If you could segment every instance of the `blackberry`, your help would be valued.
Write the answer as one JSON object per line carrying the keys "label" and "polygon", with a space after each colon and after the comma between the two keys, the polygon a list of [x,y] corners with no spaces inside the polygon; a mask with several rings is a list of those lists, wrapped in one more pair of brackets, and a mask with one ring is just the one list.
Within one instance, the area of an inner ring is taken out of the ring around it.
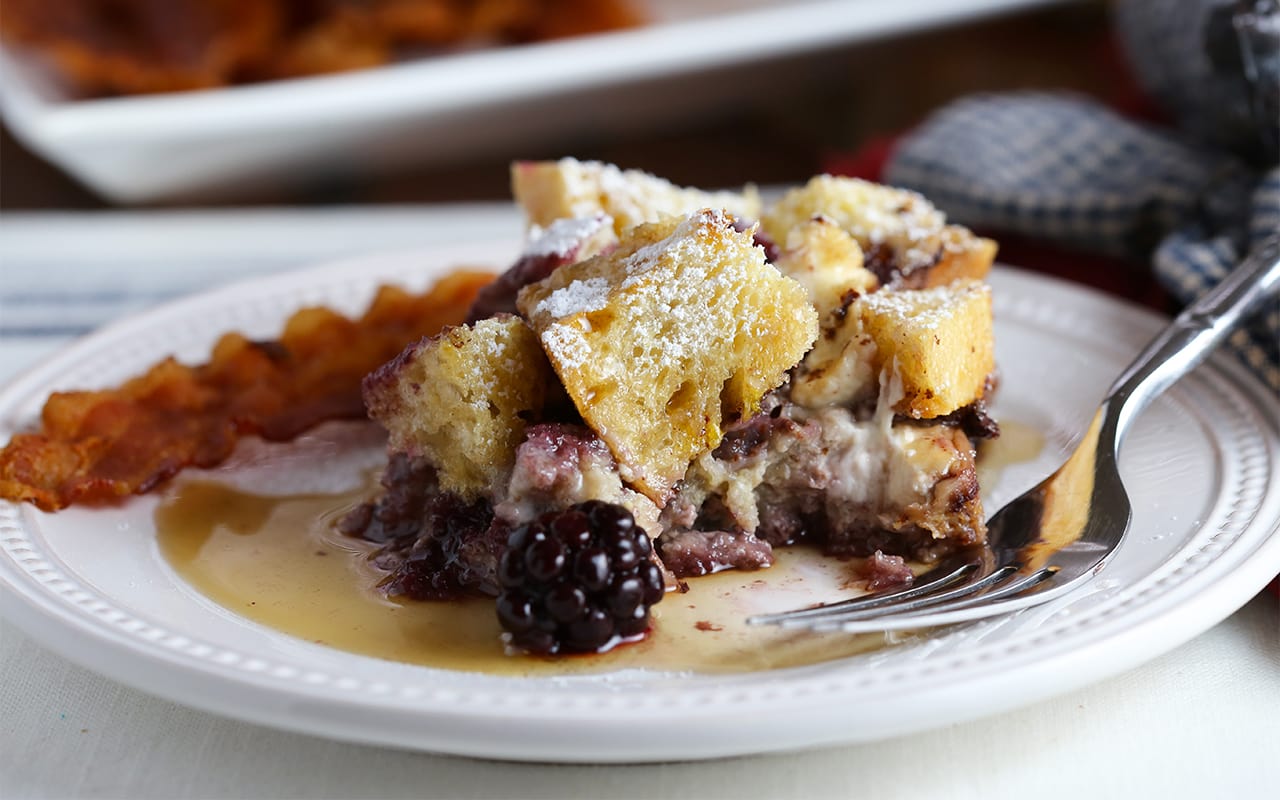
{"label": "blackberry", "polygon": [[649,607],[660,601],[665,590],[662,572],[651,558],[652,546],[648,536],[624,507],[599,501],[588,501],[561,511],[549,512],[511,532],[497,572],[502,589],[497,601],[497,615],[512,644],[535,654],[603,652],[619,642],[641,638],[649,628]]}

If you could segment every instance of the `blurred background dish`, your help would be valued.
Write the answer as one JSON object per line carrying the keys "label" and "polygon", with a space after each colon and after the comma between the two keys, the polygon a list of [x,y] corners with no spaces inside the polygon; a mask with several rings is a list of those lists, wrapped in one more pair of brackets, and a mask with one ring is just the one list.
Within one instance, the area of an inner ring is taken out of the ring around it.
{"label": "blurred background dish", "polygon": [[[173,35],[123,35],[103,43],[97,32],[69,41],[6,23],[7,44],[0,51],[0,103],[8,128],[27,146],[112,202],[128,203],[225,195],[249,178],[287,181],[356,169],[365,174],[477,156],[516,157],[552,142],[648,131],[788,94],[825,77],[809,55],[843,45],[1062,0],[817,0],[807,2],[633,0],[604,3],[542,2],[547,7],[564,7],[563,26],[491,25],[426,49],[427,32],[414,28],[413,1],[383,2],[369,5],[404,11],[397,33],[372,30],[369,15],[326,18],[288,38],[272,38],[262,3],[209,2],[198,7],[222,9],[228,28],[190,34],[193,40],[218,42],[187,59],[167,51],[148,60],[117,51],[121,41],[154,52],[153,39],[174,47]],[[6,2],[6,14],[73,29],[85,19],[47,21],[78,3]],[[579,5],[596,9],[591,20],[570,12]],[[179,4],[149,3],[169,17]],[[95,97],[129,89],[162,93]],[[513,46],[479,46],[504,40]]]}
{"label": "blurred background dish", "polygon": [[534,42],[639,26],[644,19],[631,0],[186,0],[177,3],[148,0],[10,0],[0,8],[0,36],[50,67],[70,94],[86,97],[142,94],[201,89],[347,71],[470,48]]}

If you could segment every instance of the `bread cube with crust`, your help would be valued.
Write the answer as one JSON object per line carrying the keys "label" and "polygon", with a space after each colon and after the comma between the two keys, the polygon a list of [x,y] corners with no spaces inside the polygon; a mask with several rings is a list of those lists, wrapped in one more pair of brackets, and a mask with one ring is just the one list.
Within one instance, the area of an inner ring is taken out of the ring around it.
{"label": "bread cube with crust", "polygon": [[817,333],[817,316],[801,286],[766,263],[763,250],[753,244],[753,231],[737,231],[733,219],[722,210],[703,209],[684,219],[670,219],[630,229],[614,251],[558,269],[547,279],[522,290],[517,304],[537,333],[558,376],[587,424],[609,445],[619,463],[624,480],[662,505],[694,457],[718,444],[726,425],[754,414],[764,393],[778,386],[811,345]]}
{"label": "bread cube with crust", "polygon": [[935,264],[925,270],[920,270],[920,280],[912,280],[909,275],[904,280],[904,285],[914,288],[926,288],[945,285],[956,281],[982,280],[988,275],[994,262],[998,247],[994,240],[977,236],[961,225],[946,225],[941,234],[942,248]]}
{"label": "bread cube with crust", "polygon": [[509,472],[528,423],[535,420],[543,408],[554,376],[535,334],[519,316],[503,314],[465,326],[457,326],[417,342],[366,378],[363,386],[365,402],[370,415],[389,431],[389,450],[427,459],[436,469],[442,487],[471,499],[488,491]]}
{"label": "bread cube with crust", "polygon": [[544,228],[557,219],[587,217],[602,213],[611,216],[617,234],[637,225],[670,217],[683,217],[701,208],[722,208],[737,216],[753,220],[760,216],[760,200],[754,187],[748,186],[741,192],[710,192],[678,186],[666,180],[638,170],[623,170],[613,164],[564,158],[558,161],[516,162],[511,167],[512,190],[518,204],[524,209],[530,223]]}
{"label": "bread cube with crust", "polygon": [[929,289],[874,293],[856,300],[850,311],[857,314],[863,328],[875,342],[880,366],[890,368],[902,382],[903,397],[894,404],[896,412],[918,419],[942,416],[982,398],[987,378],[994,368],[991,296],[989,287],[976,281]]}
{"label": "bread cube with crust", "polygon": [[996,252],[995,242],[976,236],[965,227],[946,224],[945,215],[917,193],[857,179],[824,175],[812,178],[805,186],[790,190],[760,218],[763,231],[776,242],[787,242],[792,232],[819,214],[829,219],[860,243],[867,266],[884,284],[897,288],[926,288],[964,279],[982,279],[989,271]]}
{"label": "bread cube with crust", "polygon": [[782,273],[792,277],[805,287],[823,325],[833,313],[839,312],[853,296],[869,293],[878,287],[877,277],[863,266],[863,254],[857,242],[829,218],[819,215],[801,224],[790,232],[780,255],[774,263]]}
{"label": "bread cube with crust", "polygon": [[975,281],[919,290],[882,290],[855,299],[848,307],[845,318],[808,355],[792,379],[792,400],[808,408],[856,404],[876,397],[885,378],[900,382],[900,394],[893,392],[890,398],[895,412],[921,420],[946,415],[981,398],[994,364],[990,287]]}

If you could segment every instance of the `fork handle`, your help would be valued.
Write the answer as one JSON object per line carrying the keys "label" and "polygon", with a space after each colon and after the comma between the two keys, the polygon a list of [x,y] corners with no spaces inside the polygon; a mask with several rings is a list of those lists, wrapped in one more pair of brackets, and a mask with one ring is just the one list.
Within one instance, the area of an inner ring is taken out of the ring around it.
{"label": "fork handle", "polygon": [[1199,364],[1256,309],[1280,290],[1280,236],[1271,236],[1264,240],[1230,273],[1210,291],[1191,304],[1151,341],[1115,382],[1107,395],[1106,402],[1115,418],[1116,441],[1122,437],[1137,414],[1152,401]]}

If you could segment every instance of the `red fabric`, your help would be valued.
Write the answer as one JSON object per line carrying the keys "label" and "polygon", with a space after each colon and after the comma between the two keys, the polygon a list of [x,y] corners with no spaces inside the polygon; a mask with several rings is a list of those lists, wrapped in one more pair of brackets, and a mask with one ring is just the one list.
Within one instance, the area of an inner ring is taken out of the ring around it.
{"label": "red fabric", "polygon": [[825,171],[835,175],[843,175],[877,182],[881,181],[884,167],[891,158],[901,137],[905,132],[898,135],[874,137],[866,141],[858,150],[851,154],[831,154],[824,158]]}
{"label": "red fabric", "polygon": [[1118,113],[1140,123],[1170,126],[1172,120],[1139,85],[1133,74],[1121,44],[1112,37],[1102,41],[1097,49],[1097,56],[1114,78],[1108,85],[1105,96],[1099,98]]}
{"label": "red fabric", "polygon": [[991,232],[984,232],[999,242],[999,261],[1088,285],[1114,295],[1122,297],[1165,313],[1172,310],[1171,298],[1158,283],[1152,280],[1145,266],[1127,260],[1073,252],[1027,238]]}

